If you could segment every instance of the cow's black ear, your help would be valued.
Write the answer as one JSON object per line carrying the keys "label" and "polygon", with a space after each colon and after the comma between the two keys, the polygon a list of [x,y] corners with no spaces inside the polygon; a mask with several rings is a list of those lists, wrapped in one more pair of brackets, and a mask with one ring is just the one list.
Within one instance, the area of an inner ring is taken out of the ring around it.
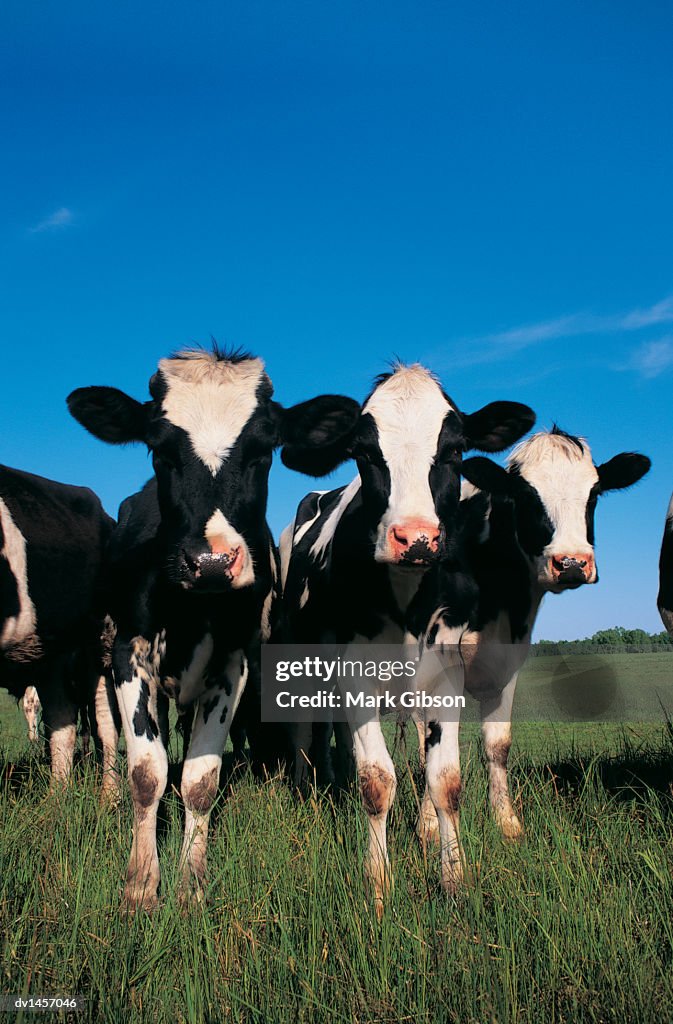
{"label": "cow's black ear", "polygon": [[597,467],[600,489],[601,493],[612,490],[627,488],[639,481],[649,470],[651,466],[651,460],[646,456],[636,453],[621,453]]}
{"label": "cow's black ear", "polygon": [[488,493],[500,495],[511,496],[514,489],[511,475],[503,468],[485,457],[473,457],[462,461],[460,468],[461,475],[476,487]]}
{"label": "cow's black ear", "polygon": [[353,438],[360,416],[360,404],[354,400],[340,395],[321,395],[287,409],[279,408],[281,455],[282,461],[287,467],[312,476],[322,476],[331,472],[351,456]]}
{"label": "cow's black ear", "polygon": [[114,444],[122,444],[145,441],[148,422],[148,407],[114,387],[92,386],[77,389],[68,396],[67,403],[71,415],[93,435],[103,441]]}
{"label": "cow's black ear", "polygon": [[536,417],[532,409],[520,403],[505,401],[497,401],[488,404],[481,409],[464,417],[463,426],[467,449],[473,449],[489,452],[499,452],[512,445],[533,427]]}

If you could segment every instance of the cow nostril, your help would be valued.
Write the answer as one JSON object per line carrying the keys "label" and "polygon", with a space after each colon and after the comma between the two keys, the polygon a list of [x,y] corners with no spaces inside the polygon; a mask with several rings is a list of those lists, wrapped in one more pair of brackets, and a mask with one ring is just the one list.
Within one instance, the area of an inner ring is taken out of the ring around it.
{"label": "cow nostril", "polygon": [[560,556],[558,557],[552,557],[552,564],[554,569],[558,572],[563,572],[573,568],[577,568],[584,569],[587,564],[587,559],[580,559],[570,556]]}
{"label": "cow nostril", "polygon": [[396,541],[402,546],[407,547],[408,545],[408,539],[406,535],[394,527],[393,530],[393,535]]}

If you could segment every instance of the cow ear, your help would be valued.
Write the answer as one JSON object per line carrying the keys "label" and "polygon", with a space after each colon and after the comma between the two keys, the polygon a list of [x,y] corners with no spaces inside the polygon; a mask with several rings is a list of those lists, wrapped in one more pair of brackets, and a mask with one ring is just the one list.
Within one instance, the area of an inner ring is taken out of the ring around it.
{"label": "cow ear", "polygon": [[322,476],[331,472],[351,456],[351,449],[354,435],[360,416],[360,404],[354,400],[340,395],[321,395],[287,409],[279,407],[281,458],[287,467],[312,476]]}
{"label": "cow ear", "polygon": [[462,461],[460,468],[461,475],[472,484],[481,490],[491,494],[511,496],[513,491],[513,484],[511,476],[506,470],[489,459],[481,457],[473,457]]}
{"label": "cow ear", "polygon": [[148,406],[137,401],[116,388],[97,386],[76,389],[67,397],[67,404],[71,415],[92,434],[99,439],[112,444],[122,444],[145,441],[148,422]]}
{"label": "cow ear", "polygon": [[535,422],[535,413],[527,406],[517,402],[497,401],[488,404],[481,409],[464,417],[463,427],[467,448],[490,452],[499,452],[509,447],[532,428]]}
{"label": "cow ear", "polygon": [[650,470],[651,460],[647,457],[637,453],[621,453],[597,467],[600,489],[601,493],[612,490],[627,488],[639,481]]}

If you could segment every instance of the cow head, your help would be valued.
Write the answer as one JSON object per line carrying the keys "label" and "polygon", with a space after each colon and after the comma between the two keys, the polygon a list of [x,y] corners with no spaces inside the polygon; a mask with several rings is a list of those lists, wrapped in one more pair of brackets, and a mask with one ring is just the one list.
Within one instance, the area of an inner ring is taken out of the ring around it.
{"label": "cow head", "polygon": [[238,353],[207,352],[199,349],[183,351],[171,358],[162,359],[149,384],[151,399],[144,404],[111,387],[78,388],[67,398],[71,414],[95,436],[110,443],[143,442],[151,452],[156,478],[161,519],[160,538],[167,557],[170,578],[185,589],[220,590],[245,588],[255,581],[255,556],[264,550],[268,476],[274,448],[294,436],[298,418],[309,445],[328,445],[349,429],[360,413],[358,404],[340,396],[322,396],[287,410],[272,400],[273,388],[260,359]]}
{"label": "cow head", "polygon": [[594,513],[599,494],[632,486],[647,473],[651,464],[647,457],[636,453],[621,453],[599,466],[595,465],[587,441],[554,428],[549,432],[537,433],[520,444],[509,456],[507,472],[485,459],[472,459],[464,464],[464,474],[474,485],[495,494],[505,494],[514,501],[517,536],[520,545],[531,561],[533,574],[538,584],[547,591],[558,592],[598,581],[594,547]]}
{"label": "cow head", "polygon": [[416,567],[426,566],[441,554],[446,532],[450,529],[460,500],[460,471],[463,452],[474,449],[491,452],[501,451],[519,439],[534,423],[534,413],[526,406],[510,402],[495,402],[470,415],[460,412],[431,372],[418,364],[397,366],[392,373],[381,376],[363,406],[357,424],[330,452],[322,452],[309,470],[301,447],[285,448],[282,459],[291,467],[320,474],[329,472],[344,458],[354,457],[360,474],[362,503],[374,546],[374,557],[379,563]]}

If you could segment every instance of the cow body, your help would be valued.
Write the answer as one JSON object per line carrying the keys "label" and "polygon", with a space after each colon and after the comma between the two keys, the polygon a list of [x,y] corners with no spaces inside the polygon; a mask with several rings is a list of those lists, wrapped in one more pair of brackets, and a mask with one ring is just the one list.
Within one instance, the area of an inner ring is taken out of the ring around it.
{"label": "cow body", "polygon": [[95,684],[102,674],[100,640],[102,621],[101,573],[105,547],[114,524],[91,490],[62,484],[7,467],[0,467],[0,684],[20,698],[28,686],[36,686],[40,694],[46,735],[50,746],[52,779],[66,778],[72,766],[78,708],[92,696]]}
{"label": "cow body", "polygon": [[[460,469],[463,452],[471,448],[497,452],[517,440],[535,421],[531,410],[517,403],[494,403],[471,415],[462,414],[429,371],[416,365],[396,367],[394,372],[379,378],[350,437],[349,454],[356,460],[359,474],[348,486],[332,491],[311,493],[301,502],[294,522],[281,537],[284,638],[295,643],[402,644],[407,636],[407,612],[429,567],[452,550],[460,492]],[[351,709],[348,723],[363,803],[368,816],[370,839],[367,869],[379,910],[388,882],[389,869],[386,848],[386,818],[396,790],[395,770],[377,717],[370,719]],[[301,783],[307,759],[323,777],[329,774],[328,726],[297,726],[294,780]],[[351,686],[375,701],[380,683],[376,679],[360,679]],[[444,765],[433,761],[432,770],[441,776]]]}
{"label": "cow body", "polygon": [[267,481],[273,449],[287,440],[321,443],[330,431],[321,429],[325,412],[333,428],[343,412],[349,424],[349,399],[323,397],[286,411],[272,400],[272,387],[259,358],[213,351],[187,351],[162,361],[150,382],[151,400],[144,405],[111,388],[82,388],[69,396],[71,413],[96,436],[111,443],[143,441],[152,453],[155,475],[143,489],[122,504],[109,555],[109,608],[116,632],[112,654],[113,677],[127,746],[128,770],[134,809],[133,842],[126,883],[126,900],[129,907],[154,906],[160,874],[156,844],[157,808],[167,782],[166,697],[174,697],[180,711],[193,708],[193,724],[180,785],[186,813],[181,860],[183,891],[199,895],[205,878],[208,820],[217,793],[222,754],[236,709],[247,683],[259,675],[260,643],[270,635],[278,575],[276,554],[266,522]]}
{"label": "cow body", "polygon": [[[451,594],[452,566],[439,565],[414,613],[414,631],[426,652],[439,651],[444,643],[455,649],[457,632],[466,690],[479,701],[484,751],[489,773],[489,797],[494,817],[505,838],[514,839],[523,831],[512,804],[507,777],[507,763],[511,742],[511,714],[518,675],[528,655],[534,623],[545,595],[597,582],[594,542],[594,515],[597,498],[606,491],[631,486],[649,470],[650,461],[644,456],[626,453],[595,467],[587,442],[554,429],[526,440],[510,455],[508,473],[484,459],[473,459],[463,467],[469,482],[463,485],[463,518],[469,525],[462,557],[462,568],[476,584],[476,601],[470,606],[457,604]],[[447,731],[456,752],[458,722],[425,721],[425,740],[428,759]],[[448,842],[441,818],[438,823],[433,799],[427,791],[422,804],[421,831],[427,838],[439,829],[442,843]],[[458,806],[455,802],[453,828],[457,830]],[[459,781],[458,759],[453,768]]]}
{"label": "cow body", "polygon": [[660,584],[657,604],[662,620],[668,632],[673,636],[673,496],[668,508],[660,557]]}

